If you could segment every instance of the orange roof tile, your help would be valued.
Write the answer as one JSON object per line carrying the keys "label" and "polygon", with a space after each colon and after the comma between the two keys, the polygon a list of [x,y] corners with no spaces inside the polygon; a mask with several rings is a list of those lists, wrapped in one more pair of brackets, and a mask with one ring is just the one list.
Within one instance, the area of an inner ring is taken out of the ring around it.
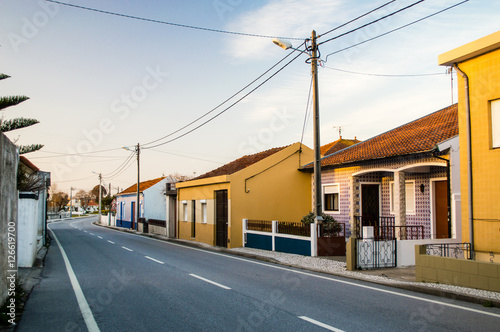
{"label": "orange roof tile", "polygon": [[218,168],[193,179],[194,180],[208,178],[217,176],[228,175],[235,173],[264,159],[282,150],[288,146],[282,147],[274,148],[254,154],[250,155],[246,155],[229,163]]}
{"label": "orange roof tile", "polygon": [[[457,103],[448,107],[435,112],[416,120],[384,133],[335,153],[321,159],[321,166],[331,166],[360,161],[364,161],[430,151],[439,143],[452,137],[458,135],[458,110]],[[313,164],[307,164],[302,169],[309,169],[313,167]]]}
{"label": "orange roof tile", "polygon": [[[139,191],[142,192],[147,189],[153,186],[159,182],[166,178],[167,177],[161,177],[155,179],[142,182],[140,182],[139,187]],[[134,193],[138,192],[137,191],[137,183],[127,188],[121,192],[116,195],[118,195]]]}
{"label": "orange roof tile", "polygon": [[362,142],[356,139],[352,139],[354,140],[340,138],[340,139],[322,146],[320,150],[321,155],[325,156],[329,155],[353,145]]}

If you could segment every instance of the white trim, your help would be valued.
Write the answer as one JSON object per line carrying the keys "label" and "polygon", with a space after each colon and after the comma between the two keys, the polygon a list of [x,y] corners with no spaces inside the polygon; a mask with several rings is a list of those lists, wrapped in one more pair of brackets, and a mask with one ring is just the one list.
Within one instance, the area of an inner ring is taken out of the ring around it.
{"label": "white trim", "polygon": [[[322,199],[323,213],[325,213],[339,215],[341,214],[341,210],[340,201],[341,203],[340,194],[340,183],[330,183],[326,184],[322,184]],[[326,192],[325,187],[334,187],[336,186],[337,187],[338,201],[338,209],[337,211],[333,210],[328,210],[328,212],[325,208],[325,196]]]}
{"label": "white trim", "polygon": [[491,133],[490,135],[492,144],[491,146],[493,149],[500,148],[500,99],[495,99],[497,100],[491,100],[490,103],[490,107]]}
{"label": "white trim", "polygon": [[439,162],[433,161],[431,162],[427,162],[411,164],[398,168],[377,168],[367,169],[356,172],[351,175],[354,176],[358,176],[371,173],[378,172],[387,172],[391,173],[400,172],[417,167],[434,166],[441,167],[445,167],[447,166],[445,162]]}
{"label": "white trim", "polygon": [[370,173],[377,172],[392,172],[390,173],[397,171],[396,169],[384,168],[374,168],[372,169],[368,169],[359,171],[352,174],[352,176],[358,176]]}

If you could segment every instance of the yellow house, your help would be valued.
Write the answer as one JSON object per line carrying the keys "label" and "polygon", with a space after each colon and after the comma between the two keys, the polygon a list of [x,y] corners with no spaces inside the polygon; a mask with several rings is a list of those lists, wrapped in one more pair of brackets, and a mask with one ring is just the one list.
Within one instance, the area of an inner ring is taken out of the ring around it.
{"label": "yellow house", "polygon": [[298,221],[311,210],[311,182],[310,175],[297,171],[301,166],[312,161],[314,157],[311,149],[299,143],[296,143],[285,147],[275,148],[251,155],[247,155],[192,180],[176,184],[178,192],[178,237],[217,246],[233,248],[242,246],[242,219]]}
{"label": "yellow house", "polygon": [[442,54],[438,58],[439,64],[445,66],[453,66],[458,73],[459,83],[458,87],[459,97],[458,109],[459,117],[460,154],[462,214],[462,240],[473,244],[477,260],[485,261],[500,262],[500,31],[492,34]]}

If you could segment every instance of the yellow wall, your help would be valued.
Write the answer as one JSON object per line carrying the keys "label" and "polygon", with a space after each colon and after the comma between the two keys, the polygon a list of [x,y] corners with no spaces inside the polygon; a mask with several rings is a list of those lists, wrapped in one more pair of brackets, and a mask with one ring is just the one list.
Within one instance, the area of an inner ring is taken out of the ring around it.
{"label": "yellow wall", "polygon": [[[494,261],[500,260],[500,193],[500,149],[492,149],[490,101],[500,98],[500,50],[496,50],[459,63],[459,68],[468,75],[470,88],[471,126],[472,159],[473,169],[473,195],[474,229],[474,245],[478,254],[476,259],[490,261],[490,251],[495,255]],[[459,119],[462,199],[462,227],[463,241],[469,242],[468,186],[467,160],[466,115],[464,81],[459,74]]]}
{"label": "yellow wall", "polygon": [[[311,210],[311,174],[298,171],[299,167],[314,160],[313,151],[306,146],[302,146],[302,152],[298,154],[300,143],[296,143],[240,171],[227,176],[222,176],[199,180],[189,181],[178,184],[178,220],[179,238],[197,241],[215,245],[215,202],[214,191],[228,189],[228,248],[242,247],[242,219],[280,220],[297,222]],[[196,238],[191,238],[191,209],[192,200],[197,200],[196,220]],[[200,200],[206,200],[209,213],[209,219],[207,224],[200,224],[201,210]],[[183,201],[187,202],[188,212],[187,222],[183,220]]]}
{"label": "yellow wall", "polygon": [[[294,153],[300,149],[300,143],[296,143],[241,171],[231,175],[231,208],[230,239],[229,248],[242,247],[242,219],[277,220],[297,222],[311,210],[311,174],[298,171],[300,166],[312,161],[314,157],[312,149],[302,145],[302,153]],[[245,191],[245,178],[247,187]]]}
{"label": "yellow wall", "polygon": [[[177,185],[178,191],[178,237],[181,239],[192,240],[209,244],[215,246],[215,197],[214,191],[228,189],[228,204],[230,204],[230,187],[228,182],[222,183],[218,182],[227,180],[227,177],[218,177],[214,179],[215,184],[210,184],[210,181],[191,181]],[[192,200],[195,200],[196,214],[196,221],[195,238],[191,238],[192,232]],[[202,201],[206,202],[207,208],[207,220],[205,224],[202,219]],[[184,201],[186,202],[187,210],[187,220],[184,220]],[[192,183],[196,185],[191,187]]]}

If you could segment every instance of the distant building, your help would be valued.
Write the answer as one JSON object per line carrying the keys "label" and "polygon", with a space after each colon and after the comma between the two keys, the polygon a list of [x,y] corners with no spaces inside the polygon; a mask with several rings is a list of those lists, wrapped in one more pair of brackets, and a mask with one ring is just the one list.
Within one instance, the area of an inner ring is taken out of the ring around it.
{"label": "distant building", "polygon": [[[140,182],[139,188],[140,194],[140,218],[160,220],[165,222],[166,218],[166,204],[165,193],[167,189],[167,182],[171,182],[171,179],[167,177],[161,177],[156,179]],[[116,195],[116,226],[121,227],[137,229],[136,221],[137,195],[137,184],[134,184]]]}

